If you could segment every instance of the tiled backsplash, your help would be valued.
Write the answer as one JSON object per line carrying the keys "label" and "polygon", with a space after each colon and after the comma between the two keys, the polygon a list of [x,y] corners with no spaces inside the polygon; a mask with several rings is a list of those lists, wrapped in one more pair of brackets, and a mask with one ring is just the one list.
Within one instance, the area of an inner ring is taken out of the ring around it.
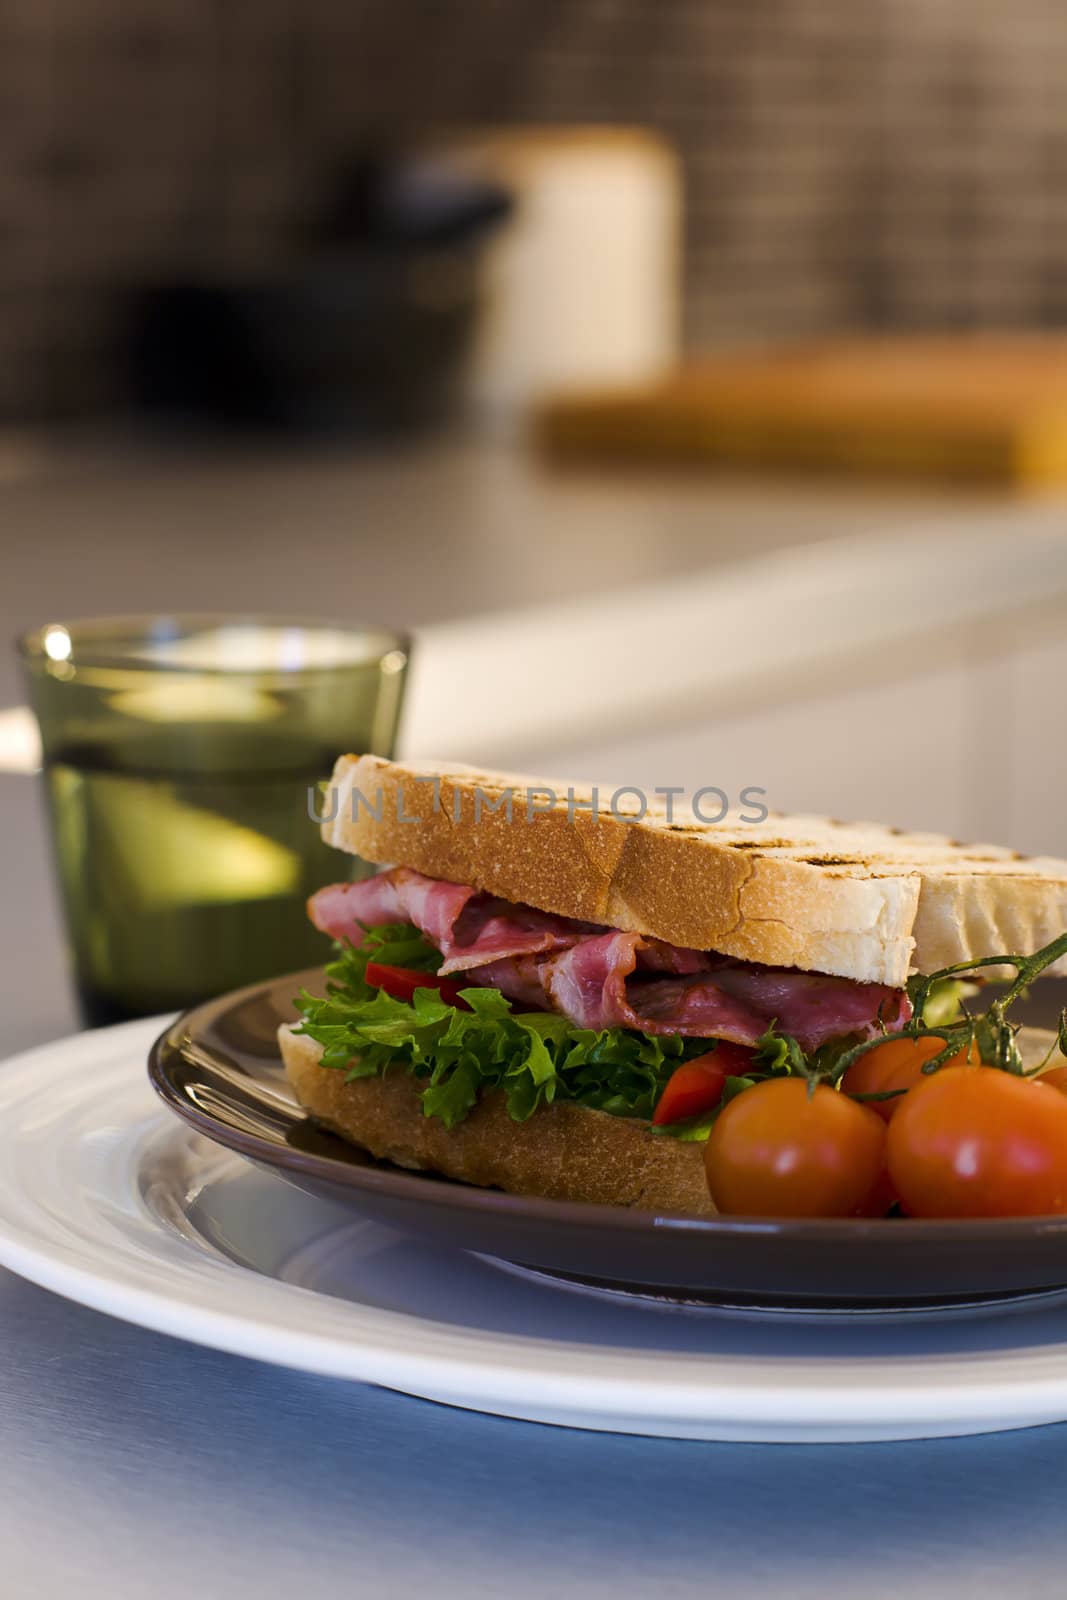
{"label": "tiled backsplash", "polygon": [[404,134],[444,123],[563,120],[648,122],[674,140],[686,161],[688,334],[693,345],[844,327],[1067,321],[1067,6],[1052,0],[660,0],[0,0],[0,414],[71,410],[109,398],[106,353],[117,290],[153,275],[267,262],[282,249],[292,218],[325,169],[369,134]]}

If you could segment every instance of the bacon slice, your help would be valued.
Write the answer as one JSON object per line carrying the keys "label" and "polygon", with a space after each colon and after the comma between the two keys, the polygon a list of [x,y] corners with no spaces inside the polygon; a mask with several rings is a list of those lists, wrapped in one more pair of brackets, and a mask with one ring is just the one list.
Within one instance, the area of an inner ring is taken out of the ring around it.
{"label": "bacon slice", "polygon": [[873,1036],[880,1023],[888,1029],[899,1028],[911,1013],[905,992],[831,976],[764,967],[674,946],[661,940],[573,921],[398,867],[361,883],[328,886],[310,899],[309,915],[322,932],[360,944],[367,926],[390,921],[411,921],[442,953],[441,975],[463,971],[472,984],[495,987],[521,1007],[556,1010],[578,1026],[597,1030],[618,1025],[650,1033],[724,1039],[753,1046],[773,1021],[807,1050],[844,1035]]}
{"label": "bacon slice", "polygon": [[904,993],[835,977],[727,962],[708,971],[676,976],[641,976],[642,938],[631,933],[606,933],[581,939],[566,951],[544,958],[501,960],[469,972],[471,982],[493,986],[521,1005],[538,1004],[538,981],[542,1003],[568,1017],[577,1026],[597,1030],[618,1025],[649,1033],[723,1039],[751,1047],[775,1021],[780,1031],[794,1035],[804,1050],[813,1050],[829,1040],[854,1033],[868,1038],[877,1030],[880,1007],[886,1028],[899,1027],[911,1012]]}
{"label": "bacon slice", "polygon": [[502,958],[472,969],[465,974],[467,982],[472,985],[496,988],[510,1000],[524,1010],[539,1010],[552,1009],[544,981],[545,964],[538,955]]}
{"label": "bacon slice", "polygon": [[355,946],[361,945],[366,928],[387,923],[411,922],[439,949],[451,937],[453,928],[475,891],[471,888],[431,879],[409,869],[398,868],[356,883],[331,885],[319,890],[308,901],[308,915],[316,927],[333,938],[349,940]]}
{"label": "bacon slice", "polygon": [[479,896],[467,904],[454,926],[451,939],[438,946],[446,957],[441,972],[446,974],[480,967],[499,958],[522,957],[565,949],[583,939],[590,930],[587,925],[500,899]]}
{"label": "bacon slice", "polygon": [[854,1033],[873,1036],[880,1024],[889,1031],[900,1028],[910,1018],[912,1009],[905,990],[812,973],[762,967],[738,961],[716,972],[716,983],[728,994],[778,1021],[779,1031],[791,1033],[805,1049],[813,1049],[830,1039]]}
{"label": "bacon slice", "polygon": [[473,889],[426,877],[409,868],[397,868],[358,883],[332,885],[318,891],[308,902],[308,913],[314,925],[334,938],[345,938],[358,947],[367,927],[386,922],[409,921],[419,928],[446,958],[439,972],[443,975],[479,966],[496,959],[552,951],[572,945],[589,931],[587,925],[481,894]]}
{"label": "bacon slice", "polygon": [[551,1005],[577,1025],[594,1029],[621,1026],[656,1034],[672,1034],[729,1039],[742,1044],[754,1044],[767,1028],[768,1020],[742,1002],[733,999],[705,972],[676,977],[651,977],[630,982],[646,942],[638,935],[616,932],[585,939],[566,952],[542,963],[542,980]]}

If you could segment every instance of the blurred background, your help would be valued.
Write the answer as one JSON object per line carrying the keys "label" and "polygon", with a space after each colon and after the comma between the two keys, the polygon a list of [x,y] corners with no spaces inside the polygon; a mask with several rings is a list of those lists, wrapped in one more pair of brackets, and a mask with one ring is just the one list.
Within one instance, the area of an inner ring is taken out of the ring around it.
{"label": "blurred background", "polygon": [[641,125],[663,134],[681,159],[685,196],[684,333],[691,348],[851,330],[1061,324],[1067,314],[1067,17],[1055,0],[798,0],[568,0],[392,0],[3,0],[0,24],[0,411],[14,417],[79,413],[126,398],[111,346],[129,294],[159,280],[237,281],[293,263],[300,231],[321,213],[339,173],[370,149],[391,151],[457,127],[561,123]]}
{"label": "blurred background", "polygon": [[[630,784],[765,786],[771,805],[887,820],[1067,854],[1060,796],[1067,771],[1062,695],[1067,649],[1067,10],[1046,0],[567,0],[0,0],[0,622],[9,634],[59,617],[170,610],[293,612],[414,628],[416,643],[402,749]],[[31,898],[46,850],[23,769],[35,759],[13,657],[0,662],[0,785],[8,882]]]}

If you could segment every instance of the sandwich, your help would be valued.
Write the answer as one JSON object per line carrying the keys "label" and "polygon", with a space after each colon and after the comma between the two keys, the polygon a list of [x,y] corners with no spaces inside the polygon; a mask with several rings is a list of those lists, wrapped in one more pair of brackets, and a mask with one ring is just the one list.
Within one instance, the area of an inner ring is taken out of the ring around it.
{"label": "sandwich", "polygon": [[[705,819],[689,804],[461,767],[341,756],[324,796],[322,832],[328,844],[381,868],[375,875],[325,886],[309,901],[309,915],[336,947],[322,987],[299,998],[300,1021],[280,1029],[279,1044],[291,1088],[311,1119],[384,1161],[514,1193],[707,1217],[716,1209],[705,1168],[710,1138],[754,1086],[800,1076],[811,1096],[844,1088],[877,1046],[910,1040],[927,1068],[979,1061],[1025,1076],[1049,1056],[1057,1040],[1019,1031],[998,1001],[983,1019],[968,1006],[978,980],[1010,980],[1010,1000],[1040,973],[1067,973],[1067,862],[890,828],[800,815]],[[855,1100],[870,1138],[887,1123],[875,1092]]]}

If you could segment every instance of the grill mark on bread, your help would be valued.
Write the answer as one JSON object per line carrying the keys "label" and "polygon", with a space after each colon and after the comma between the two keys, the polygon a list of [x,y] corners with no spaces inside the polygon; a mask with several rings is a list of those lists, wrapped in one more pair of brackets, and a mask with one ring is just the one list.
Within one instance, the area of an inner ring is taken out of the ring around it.
{"label": "grill mark on bread", "polygon": [[809,855],[798,858],[809,865],[829,868],[861,864],[859,857]]}

